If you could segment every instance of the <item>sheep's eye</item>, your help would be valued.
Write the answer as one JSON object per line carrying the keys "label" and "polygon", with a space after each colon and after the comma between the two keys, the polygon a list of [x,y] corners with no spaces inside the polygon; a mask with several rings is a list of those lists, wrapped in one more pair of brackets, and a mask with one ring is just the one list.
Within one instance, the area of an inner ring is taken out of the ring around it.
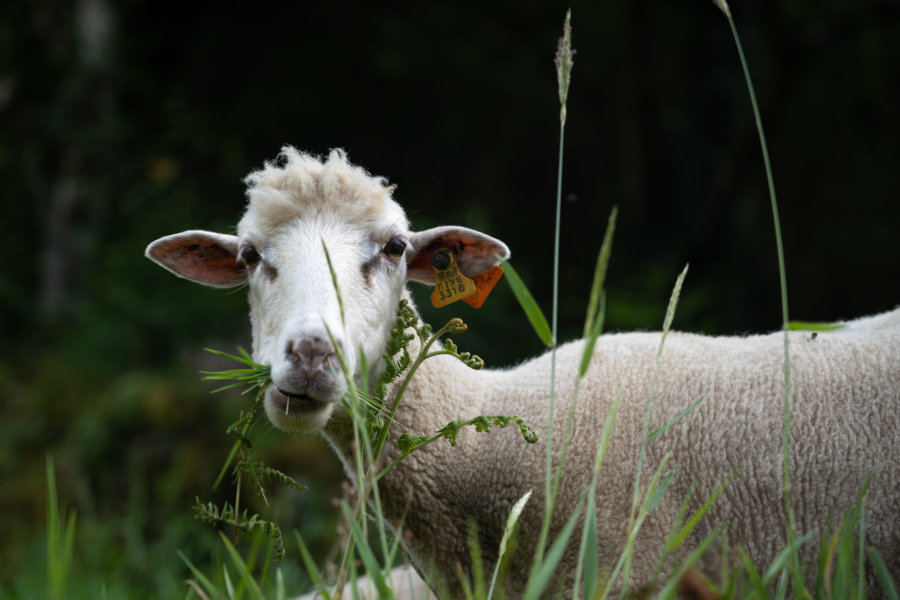
{"label": "sheep's eye", "polygon": [[247,266],[252,268],[260,262],[261,257],[257,250],[251,245],[244,246],[240,251],[238,258],[244,262]]}
{"label": "sheep's eye", "polygon": [[383,249],[384,253],[393,258],[400,258],[404,252],[407,244],[399,237],[392,237],[385,245]]}

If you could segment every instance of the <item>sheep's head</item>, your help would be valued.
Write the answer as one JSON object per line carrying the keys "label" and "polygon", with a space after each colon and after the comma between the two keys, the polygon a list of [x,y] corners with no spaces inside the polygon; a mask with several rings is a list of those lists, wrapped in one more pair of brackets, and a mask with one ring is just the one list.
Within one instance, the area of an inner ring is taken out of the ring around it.
{"label": "sheep's head", "polygon": [[[390,197],[394,187],[348,163],[342,151],[333,151],[325,162],[286,146],[277,162],[247,176],[249,204],[235,235],[192,230],[160,238],[149,245],[145,255],[177,275],[205,285],[226,288],[248,284],[254,361],[271,367],[272,381],[265,399],[266,414],[277,427],[295,432],[322,429],[347,388],[339,368],[334,343],[339,347],[358,382],[363,357],[374,380],[380,371],[381,358],[407,279],[434,285],[431,257],[437,249],[448,248],[454,252],[461,271],[470,278],[485,271],[510,254],[503,242],[463,227],[440,227],[420,232],[411,232],[403,209]],[[336,278],[343,309],[331,274]]]}

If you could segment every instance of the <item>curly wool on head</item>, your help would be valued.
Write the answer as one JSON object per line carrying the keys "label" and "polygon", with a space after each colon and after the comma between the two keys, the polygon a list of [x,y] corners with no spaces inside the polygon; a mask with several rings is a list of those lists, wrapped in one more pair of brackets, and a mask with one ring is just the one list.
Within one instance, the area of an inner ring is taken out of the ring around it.
{"label": "curly wool on head", "polygon": [[361,228],[369,227],[384,221],[385,213],[404,227],[409,227],[404,211],[391,197],[397,186],[388,184],[386,179],[372,176],[364,168],[351,164],[344,149],[332,149],[324,162],[315,155],[299,151],[286,144],[275,161],[266,161],[262,169],[252,172],[244,179],[248,203],[242,223],[248,228],[272,231],[289,224],[294,219],[312,218],[318,213]]}

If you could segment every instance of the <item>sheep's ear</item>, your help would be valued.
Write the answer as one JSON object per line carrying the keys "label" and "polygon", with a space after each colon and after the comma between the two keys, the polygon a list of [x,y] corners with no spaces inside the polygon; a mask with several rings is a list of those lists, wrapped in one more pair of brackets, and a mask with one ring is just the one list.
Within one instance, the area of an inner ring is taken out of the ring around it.
{"label": "sheep's ear", "polygon": [[233,287],[246,283],[247,279],[246,269],[236,262],[238,250],[238,238],[234,236],[199,230],[192,230],[163,237],[151,243],[146,249],[145,256],[176,275],[204,285],[221,288]]}
{"label": "sheep's ear", "polygon": [[435,272],[431,264],[432,254],[442,248],[447,248],[454,252],[461,272],[468,277],[474,277],[483,273],[498,263],[498,258],[507,259],[510,254],[508,247],[502,242],[490,236],[468,228],[451,226],[444,226],[410,234],[410,240],[413,252],[408,253],[407,279],[433,285],[435,281]]}

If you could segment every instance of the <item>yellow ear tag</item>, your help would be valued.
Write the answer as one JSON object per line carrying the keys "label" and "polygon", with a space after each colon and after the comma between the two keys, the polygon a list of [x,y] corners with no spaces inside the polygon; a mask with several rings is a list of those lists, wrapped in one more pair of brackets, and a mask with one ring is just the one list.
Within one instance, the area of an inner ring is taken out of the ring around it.
{"label": "yellow ear tag", "polygon": [[448,248],[441,248],[432,255],[432,266],[435,270],[436,282],[431,298],[433,305],[439,308],[472,295],[476,292],[476,287],[473,281],[460,272],[454,255]]}

